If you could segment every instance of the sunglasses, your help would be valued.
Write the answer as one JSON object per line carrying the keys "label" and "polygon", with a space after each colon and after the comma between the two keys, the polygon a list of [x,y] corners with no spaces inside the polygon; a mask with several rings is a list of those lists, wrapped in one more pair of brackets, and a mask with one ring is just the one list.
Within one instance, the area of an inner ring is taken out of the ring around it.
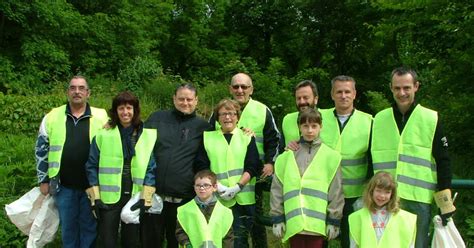
{"label": "sunglasses", "polygon": [[239,89],[240,87],[242,90],[246,90],[252,86],[246,85],[232,85],[231,87],[235,90]]}

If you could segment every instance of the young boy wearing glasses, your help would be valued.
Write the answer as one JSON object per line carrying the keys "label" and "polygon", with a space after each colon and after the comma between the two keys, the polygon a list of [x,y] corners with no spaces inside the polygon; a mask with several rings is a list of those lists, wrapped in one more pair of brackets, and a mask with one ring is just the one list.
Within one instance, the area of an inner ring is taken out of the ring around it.
{"label": "young boy wearing glasses", "polygon": [[176,237],[180,245],[187,248],[192,247],[233,247],[233,233],[231,228],[233,220],[232,211],[220,203],[214,193],[217,191],[217,181],[215,173],[208,170],[202,170],[197,173],[194,178],[194,189],[196,194],[195,198],[177,209],[177,220]]}

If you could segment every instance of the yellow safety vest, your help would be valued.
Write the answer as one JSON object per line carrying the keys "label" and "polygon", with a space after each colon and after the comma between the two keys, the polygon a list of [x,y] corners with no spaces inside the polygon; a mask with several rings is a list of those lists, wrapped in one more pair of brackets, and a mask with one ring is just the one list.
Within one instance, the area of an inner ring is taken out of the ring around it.
{"label": "yellow safety vest", "polygon": [[[257,101],[250,99],[242,112],[237,125],[238,128],[244,127],[249,128],[255,133],[255,138],[258,151],[260,158],[260,160],[264,160],[264,143],[263,130],[265,125],[266,115],[266,111],[267,107],[263,104]],[[216,118],[216,130],[220,130],[220,125]]]}
{"label": "yellow safety vest", "polygon": [[[96,137],[96,142],[100,152],[99,171],[98,175],[101,200],[107,204],[113,204],[119,201],[121,195],[122,173],[124,161],[123,160],[123,152],[120,133],[118,127],[108,130],[104,129],[99,132]],[[144,129],[135,146],[135,154],[131,161],[131,170],[133,186],[132,195],[142,190],[144,180],[146,172],[154,146],[157,137],[157,133],[156,129]]]}
{"label": "yellow safety vest", "polygon": [[301,178],[293,151],[286,151],[277,158],[275,165],[275,174],[281,182],[283,186],[283,190],[284,208],[286,224],[286,231],[282,241],[284,242],[301,231],[308,231],[320,234],[326,236],[326,216],[328,201],[328,193],[330,185],[336,173],[341,161],[340,154],[324,144],[323,143]]}
{"label": "yellow safety vest", "polygon": [[372,222],[371,214],[367,208],[363,208],[349,215],[349,226],[351,238],[355,241],[359,248],[370,248],[374,247],[381,248],[405,248],[409,247],[415,239],[416,233],[416,222],[417,216],[404,210],[399,210],[399,212],[391,215],[388,223],[387,223],[382,236],[378,242]]}
{"label": "yellow safety vest", "polygon": [[[49,139],[48,166],[48,176],[51,178],[55,177],[59,172],[63,148],[64,143],[66,139],[66,123],[67,119],[66,110],[66,104],[61,106],[53,109],[47,114],[46,119],[46,128],[48,133]],[[91,115],[89,122],[90,127],[89,129],[89,133],[90,143],[92,139],[108,120],[107,112],[103,109],[98,108],[90,107],[91,111]]]}
{"label": "yellow safety vest", "polygon": [[437,122],[437,112],[418,105],[417,105],[410,116],[400,136],[394,116],[392,108],[385,109],[377,114],[374,119],[371,150],[373,162],[374,172],[381,171],[386,171],[391,173],[398,182],[398,193],[400,198],[430,204],[433,199],[433,194],[437,187],[437,181],[436,164],[432,154],[432,145]]}
{"label": "yellow safety vest", "polygon": [[298,124],[298,120],[299,112],[294,112],[286,115],[283,120],[282,125],[282,129],[285,140],[285,145],[288,145],[289,142],[294,141],[298,141],[300,138],[300,133]]}
{"label": "yellow safety vest", "polygon": [[[233,134],[230,144],[228,144],[221,130],[211,131],[204,132],[204,146],[210,161],[210,168],[216,175],[219,182],[225,186],[231,187],[236,185],[244,172],[244,163],[248,145],[252,138],[244,134],[242,130],[235,128]],[[233,206],[236,202],[241,205],[249,205],[255,203],[255,184],[256,180],[254,176],[246,186],[232,199],[228,201],[221,198],[218,199],[227,207]]]}
{"label": "yellow safety vest", "polygon": [[214,208],[208,223],[205,217],[194,200],[192,200],[177,209],[177,219],[188,236],[193,247],[207,247],[211,248],[215,247],[222,248],[222,241],[232,226],[233,220],[233,215],[231,210],[223,205],[218,201]]}
{"label": "yellow safety vest", "polygon": [[364,182],[366,181],[368,164],[367,157],[367,153],[369,148],[370,134],[372,120],[372,116],[366,113],[356,110],[347,122],[342,132],[340,133],[339,122],[334,113],[334,108],[330,109],[320,109],[323,122],[323,127],[319,135],[323,143],[341,153],[342,158],[341,167],[342,165],[343,189],[345,198],[350,198],[362,196],[364,188]]}

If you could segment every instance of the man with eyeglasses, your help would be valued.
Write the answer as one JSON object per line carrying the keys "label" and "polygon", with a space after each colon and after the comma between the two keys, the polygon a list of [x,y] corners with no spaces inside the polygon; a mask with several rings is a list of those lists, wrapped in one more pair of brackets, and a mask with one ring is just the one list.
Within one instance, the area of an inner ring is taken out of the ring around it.
{"label": "man with eyeglasses", "polygon": [[209,130],[210,126],[208,122],[196,115],[196,107],[198,103],[197,89],[190,83],[184,83],[177,87],[173,96],[174,109],[168,110],[163,110],[152,113],[145,123],[145,128],[152,128],[157,129],[158,137],[154,149],[154,154],[157,165],[156,174],[156,193],[162,197],[163,201],[163,209],[161,214],[153,214],[145,213],[140,221],[141,225],[142,247],[163,247],[163,243],[166,237],[167,247],[178,247],[178,243],[175,235],[177,215],[177,208],[181,206],[190,200],[195,196],[194,187],[194,161],[199,147],[202,141],[203,132]]}
{"label": "man with eyeglasses", "polygon": [[82,76],[74,76],[69,83],[67,91],[68,104],[63,105],[52,110],[43,118],[36,143],[35,152],[37,163],[37,174],[41,193],[45,195],[49,194],[53,195],[59,214],[63,247],[94,247],[97,233],[96,229],[97,225],[92,213],[89,200],[85,191],[89,187],[85,167],[89,154],[90,142],[97,132],[108,120],[107,112],[103,109],[91,107],[88,103],[90,92],[86,79]]}
{"label": "man with eyeglasses", "polygon": [[[258,169],[260,176],[258,181],[262,183],[257,183],[255,190],[257,203],[256,204],[256,216],[263,216],[262,201],[262,192],[264,187],[268,184],[265,180],[269,178],[273,173],[273,166],[279,151],[280,133],[277,127],[272,113],[268,107],[262,103],[251,98],[253,91],[253,85],[251,77],[244,73],[237,73],[232,78],[229,90],[233,97],[233,99],[237,101],[241,107],[242,112],[238,124],[238,128],[246,128],[251,130],[255,133],[255,137],[260,158],[263,163],[263,167]],[[251,233],[254,247],[267,247],[265,227],[257,222],[256,222]],[[210,119],[210,124],[218,128],[217,118],[213,115]]]}

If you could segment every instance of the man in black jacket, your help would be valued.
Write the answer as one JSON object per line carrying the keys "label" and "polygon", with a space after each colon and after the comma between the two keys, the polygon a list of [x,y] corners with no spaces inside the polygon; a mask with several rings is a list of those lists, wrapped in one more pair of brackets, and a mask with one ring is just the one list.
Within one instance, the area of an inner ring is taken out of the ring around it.
{"label": "man in black jacket", "polygon": [[372,153],[374,172],[382,170],[390,172],[397,180],[397,192],[400,198],[401,208],[417,215],[417,229],[415,247],[428,247],[429,241],[429,227],[431,220],[431,205],[433,197],[441,211],[441,217],[445,226],[448,219],[455,211],[451,197],[451,180],[452,176],[449,156],[447,151],[448,143],[443,131],[437,112],[422,106],[415,101],[415,95],[420,85],[415,71],[409,68],[401,67],[393,70],[391,76],[391,82],[390,86],[395,102],[392,107],[381,111],[375,116],[373,124],[371,153]]}
{"label": "man in black jacket", "polygon": [[194,197],[193,182],[194,173],[193,166],[196,155],[202,139],[203,132],[210,129],[209,123],[196,115],[195,111],[198,101],[197,92],[195,87],[188,83],[178,86],[173,97],[175,109],[154,112],[145,123],[145,128],[156,128],[158,132],[158,136],[154,151],[155,159],[157,164],[156,177],[156,191],[162,198],[164,202],[162,213],[158,215],[148,213],[143,216],[141,222],[141,234],[143,247],[163,247],[164,235],[166,232],[167,247],[179,247],[175,236],[177,213],[177,208],[190,200]]}

